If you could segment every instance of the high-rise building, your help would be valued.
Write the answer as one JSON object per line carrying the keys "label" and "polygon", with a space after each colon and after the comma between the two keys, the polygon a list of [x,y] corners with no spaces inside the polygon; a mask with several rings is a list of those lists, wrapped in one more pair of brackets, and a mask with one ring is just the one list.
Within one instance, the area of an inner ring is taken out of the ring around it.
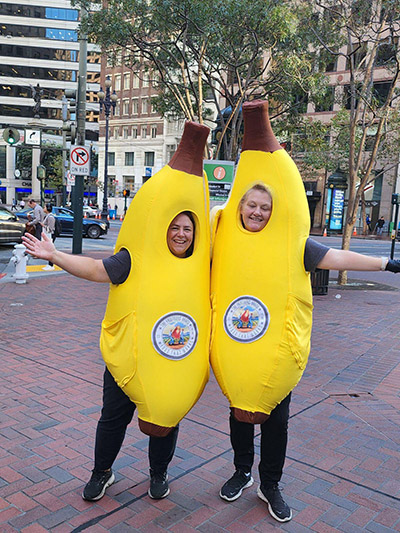
{"label": "high-rise building", "polygon": [[[51,0],[23,0],[19,2],[4,0],[0,4],[0,127],[13,126],[19,129],[23,141],[24,130],[33,119],[34,91],[41,96],[39,116],[43,126],[43,138],[60,140],[62,124],[61,110],[62,106],[61,99],[65,89],[77,89],[79,52],[78,33],[79,11],[71,6],[71,2],[67,0],[58,0],[56,7]],[[32,178],[27,168],[21,169],[15,166],[16,147],[6,146],[2,138],[0,144],[0,198],[5,204],[30,195],[32,187],[30,182]],[[94,44],[88,44],[86,138],[89,142],[98,140],[98,104],[94,94],[99,90],[100,68],[100,56]]]}

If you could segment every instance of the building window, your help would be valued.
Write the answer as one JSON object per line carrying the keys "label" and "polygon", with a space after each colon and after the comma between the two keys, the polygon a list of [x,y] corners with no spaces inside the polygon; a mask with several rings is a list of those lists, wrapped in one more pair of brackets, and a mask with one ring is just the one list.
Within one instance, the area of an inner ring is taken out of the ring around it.
{"label": "building window", "polygon": [[138,99],[132,99],[132,113],[133,115],[137,115],[138,113]]}
{"label": "building window", "polygon": [[121,88],[121,75],[115,75],[114,84],[114,89],[115,91],[119,91]]}
{"label": "building window", "polygon": [[149,87],[149,76],[150,76],[149,72],[144,72],[143,76],[143,80],[142,87],[145,88]]}
{"label": "building window", "polygon": [[133,139],[137,139],[138,135],[138,128],[137,126],[133,126],[132,129],[132,137]]}
{"label": "building window", "polygon": [[123,104],[123,114],[125,115],[129,115],[129,101],[128,99],[124,99]]}
{"label": "building window", "polygon": [[151,128],[151,136],[152,138],[156,138],[157,136],[157,125],[152,125]]}
{"label": "building window", "polygon": [[157,111],[155,107],[155,104],[153,100],[151,100],[151,112],[152,114],[157,113]]}
{"label": "building window", "polygon": [[134,189],[135,181],[135,177],[133,176],[124,175],[123,178],[123,182],[124,188],[128,188],[132,190]]}
{"label": "building window", "polygon": [[147,166],[154,166],[154,159],[155,153],[153,152],[145,152],[144,165]]}
{"label": "building window", "polygon": [[175,144],[171,144],[173,145],[166,145],[167,159],[167,161],[170,161],[175,153],[177,148]]}
{"label": "building window", "polygon": [[115,152],[108,152],[108,166],[115,166]]}
{"label": "building window", "polygon": [[335,87],[327,87],[326,90],[322,91],[319,95],[318,99],[315,105],[315,112],[319,112],[332,111],[333,109],[335,97]]}
{"label": "building window", "polygon": [[118,102],[117,101],[116,106],[114,111],[114,115],[119,116],[120,114],[120,103]]}
{"label": "building window", "polygon": [[125,166],[134,166],[134,152],[125,152]]}
{"label": "building window", "polygon": [[148,112],[148,99],[142,99],[142,114],[147,114]]}
{"label": "building window", "polygon": [[123,84],[125,90],[130,88],[130,73],[125,73],[124,75],[124,79]]}
{"label": "building window", "polygon": [[75,21],[78,20],[78,10],[68,9],[50,8],[46,8],[46,17],[44,17],[48,19],[61,20]]}
{"label": "building window", "polygon": [[123,129],[123,137],[124,139],[128,139],[129,133],[129,128],[128,126],[124,126]]}
{"label": "building window", "polygon": [[119,127],[114,127],[114,139],[117,140],[118,140],[119,136]]}
{"label": "building window", "polygon": [[147,136],[147,126],[145,125],[146,126],[142,126],[141,131],[141,136],[144,140]]}
{"label": "building window", "polygon": [[132,87],[135,88],[139,88],[139,78],[137,74],[135,73],[133,73],[132,83]]}

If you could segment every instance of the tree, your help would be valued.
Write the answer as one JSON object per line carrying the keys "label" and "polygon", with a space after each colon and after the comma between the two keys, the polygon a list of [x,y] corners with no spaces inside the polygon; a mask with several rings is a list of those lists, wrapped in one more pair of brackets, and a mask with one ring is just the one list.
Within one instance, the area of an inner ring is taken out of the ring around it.
{"label": "tree", "polygon": [[[393,168],[398,162],[400,135],[399,116],[400,54],[400,3],[396,0],[316,0],[310,8],[309,17],[313,17],[314,23],[310,27],[318,42],[322,52],[320,57],[323,70],[331,60],[345,60],[345,70],[344,83],[336,89],[336,102],[340,104],[340,110],[331,123],[331,143],[327,160],[334,159],[348,175],[348,207],[343,231],[342,248],[348,250],[358,210],[365,186],[376,180],[376,168]],[[340,272],[339,283],[344,285],[347,281],[347,272]]]}
{"label": "tree", "polygon": [[[313,67],[313,54],[299,36],[299,16],[292,2],[285,0],[255,0],[251,2],[238,0],[110,0],[100,11],[90,13],[86,28],[90,36],[112,60],[122,56],[123,61],[142,77],[148,77],[159,94],[154,100],[155,107],[165,117],[184,118],[202,123],[216,112],[221,129],[215,156],[216,158],[222,146],[225,158],[235,159],[238,152],[241,126],[241,104],[248,99],[269,97],[273,111],[278,115],[298,108],[301,102],[294,94],[307,98],[318,92],[325,79]],[[222,113],[227,107],[229,113]]]}

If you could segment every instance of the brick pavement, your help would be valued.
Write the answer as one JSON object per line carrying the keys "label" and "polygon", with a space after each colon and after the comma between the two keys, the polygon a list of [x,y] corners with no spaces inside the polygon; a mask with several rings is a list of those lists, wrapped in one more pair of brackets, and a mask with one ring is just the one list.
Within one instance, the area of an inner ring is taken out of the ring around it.
{"label": "brick pavement", "polygon": [[[256,496],[256,484],[235,502],[228,504],[218,497],[219,488],[232,472],[227,416],[227,404],[212,377],[199,402],[182,423],[176,455],[170,468],[171,494],[166,500],[154,501],[147,496],[148,481],[147,438],[139,432],[135,420],[128,430],[123,448],[115,464],[116,482],[98,503],[86,503],[81,498],[81,491],[91,471],[94,434],[101,403],[101,380],[103,365],[98,347],[99,327],[107,297],[107,286],[78,280],[68,275],[59,274],[31,279],[27,285],[0,284],[0,353],[2,368],[0,379],[1,414],[0,425],[0,530],[5,533],[19,531],[26,533],[83,531],[98,532],[201,532],[205,533],[285,530],[291,532],[373,532],[380,533],[400,531],[400,434],[399,357],[400,311],[399,291],[355,291],[330,289],[329,295],[316,297],[311,357],[305,375],[293,394],[288,455],[282,484],[285,497],[294,510],[293,521],[282,525],[270,518],[263,503]],[[258,479],[257,468],[252,474]]]}

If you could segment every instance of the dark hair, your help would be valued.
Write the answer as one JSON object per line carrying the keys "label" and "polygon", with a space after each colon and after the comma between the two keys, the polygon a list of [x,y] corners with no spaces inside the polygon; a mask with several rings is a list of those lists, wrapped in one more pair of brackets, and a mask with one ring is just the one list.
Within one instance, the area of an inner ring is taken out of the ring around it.
{"label": "dark hair", "polygon": [[189,218],[192,223],[193,227],[193,237],[192,242],[188,249],[187,249],[185,254],[185,258],[189,257],[193,254],[195,238],[195,231],[196,229],[195,218],[192,212],[190,211],[182,211],[177,214],[174,218],[175,218],[180,215],[185,215]]}
{"label": "dark hair", "polygon": [[47,211],[50,213],[52,212],[52,204],[50,203],[46,203],[45,206]]}

